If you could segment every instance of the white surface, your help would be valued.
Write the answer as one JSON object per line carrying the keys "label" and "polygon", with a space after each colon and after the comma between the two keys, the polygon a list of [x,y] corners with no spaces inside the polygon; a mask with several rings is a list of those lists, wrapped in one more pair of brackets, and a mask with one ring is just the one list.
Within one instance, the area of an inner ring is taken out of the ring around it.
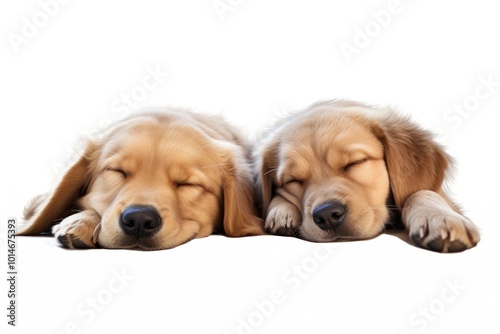
{"label": "white surface", "polygon": [[[368,1],[337,4],[332,1],[228,1],[233,9],[220,18],[211,0],[161,3],[154,1],[69,1],[60,8],[16,53],[8,37],[22,32],[24,23],[42,10],[38,1],[5,2],[0,5],[0,18],[2,34],[0,72],[1,175],[1,217],[19,217],[27,199],[48,189],[63,164],[72,159],[72,148],[82,136],[126,114],[122,94],[145,92],[136,107],[171,104],[191,107],[200,111],[222,113],[254,137],[274,116],[305,107],[319,99],[349,98],[366,102],[397,105],[425,127],[441,134],[440,139],[459,163],[451,189],[472,220],[483,230],[479,247],[459,254],[443,255],[417,249],[393,236],[385,235],[369,241],[320,245],[289,238],[263,237],[232,239],[216,236],[193,241],[175,249],[156,252],[111,251],[67,251],[58,247],[52,238],[18,238],[18,328],[12,329],[2,314],[2,327],[17,333],[102,333],[129,331],[191,333],[442,333],[499,332],[500,291],[498,201],[498,112],[500,105],[500,60],[498,11],[487,1],[403,1],[388,21],[348,63],[340,48],[341,42],[353,43],[359,29],[375,26],[374,12],[394,7],[387,1]],[[2,305],[7,305],[7,283],[2,280]],[[153,81],[148,77],[153,70],[169,73]],[[94,316],[89,312],[93,298],[101,301]],[[115,277],[122,272],[131,277],[121,284]],[[5,252],[5,228],[2,232],[1,247]]]}

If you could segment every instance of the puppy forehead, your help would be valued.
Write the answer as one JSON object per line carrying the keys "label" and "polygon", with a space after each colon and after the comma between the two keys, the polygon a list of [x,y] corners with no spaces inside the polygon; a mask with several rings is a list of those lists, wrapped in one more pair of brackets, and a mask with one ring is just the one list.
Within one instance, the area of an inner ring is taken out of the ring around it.
{"label": "puppy forehead", "polygon": [[383,152],[383,147],[371,130],[369,120],[358,114],[335,112],[326,112],[322,110],[307,114],[291,124],[283,130],[283,143],[280,153],[283,164],[293,169],[299,167],[323,162],[332,165],[338,162],[343,163],[353,159],[361,159],[369,157],[376,158],[382,158]]}
{"label": "puppy forehead", "polygon": [[184,124],[160,124],[153,122],[143,122],[136,124],[132,124],[116,129],[106,140],[101,153],[103,160],[110,160],[117,159],[125,161],[147,163],[161,163],[162,165],[189,166],[203,165],[213,161],[218,155],[213,152],[217,149],[212,141],[205,135],[191,126]]}

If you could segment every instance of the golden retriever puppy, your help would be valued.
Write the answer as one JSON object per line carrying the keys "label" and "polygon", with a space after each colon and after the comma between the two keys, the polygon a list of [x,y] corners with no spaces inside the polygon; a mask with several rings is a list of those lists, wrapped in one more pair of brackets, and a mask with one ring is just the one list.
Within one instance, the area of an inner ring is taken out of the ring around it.
{"label": "golden retriever puppy", "polygon": [[262,224],[255,211],[252,190],[252,173],[248,161],[249,153],[242,137],[221,118],[172,109],[161,113],[152,112],[136,114],[112,126],[103,133],[100,139],[88,142],[85,152],[76,163],[72,165],[52,192],[35,198],[25,209],[26,226],[19,235],[33,235],[52,230],[58,240],[67,248],[91,248],[95,247],[152,250],[172,248],[195,238],[205,237],[215,232],[221,232],[233,237],[264,234]]}
{"label": "golden retriever puppy", "polygon": [[438,252],[458,252],[475,246],[480,239],[477,227],[468,219],[462,215],[458,207],[448,197],[441,186],[453,161],[432,138],[431,134],[389,108],[377,108],[355,102],[339,100],[317,103],[304,112],[293,116],[279,124],[261,139],[260,148],[255,157],[258,185],[262,192],[261,197],[266,230],[274,234],[296,236],[310,241],[323,242],[373,238],[384,231],[386,225],[399,215],[411,238],[418,246]]}

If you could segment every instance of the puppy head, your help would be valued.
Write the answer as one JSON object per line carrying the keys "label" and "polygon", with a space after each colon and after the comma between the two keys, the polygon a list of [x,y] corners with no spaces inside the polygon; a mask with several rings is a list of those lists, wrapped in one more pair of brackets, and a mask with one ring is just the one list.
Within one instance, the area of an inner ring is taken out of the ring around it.
{"label": "puppy head", "polygon": [[280,195],[296,206],[302,217],[302,224],[298,231],[299,236],[312,241],[327,241],[371,238],[381,233],[389,218],[387,203],[391,190],[398,206],[402,207],[406,199],[414,192],[424,189],[439,190],[446,168],[447,158],[426,132],[419,129],[409,121],[394,114],[353,103],[343,101],[316,105],[306,112],[296,116],[281,125],[267,140],[261,154],[261,174],[263,210],[266,215],[273,195]]}
{"label": "puppy head", "polygon": [[93,210],[101,219],[97,237],[98,245],[107,248],[164,249],[174,247],[197,237],[205,237],[216,230],[225,231],[230,237],[260,233],[260,222],[253,213],[253,201],[244,191],[251,186],[251,179],[243,160],[243,148],[220,135],[218,131],[187,116],[156,114],[143,114],[121,122],[107,133],[99,143],[90,143],[81,159],[70,169],[47,202],[34,217],[24,234],[32,234],[49,227],[52,221],[63,218],[65,212],[72,207],[82,210]]}

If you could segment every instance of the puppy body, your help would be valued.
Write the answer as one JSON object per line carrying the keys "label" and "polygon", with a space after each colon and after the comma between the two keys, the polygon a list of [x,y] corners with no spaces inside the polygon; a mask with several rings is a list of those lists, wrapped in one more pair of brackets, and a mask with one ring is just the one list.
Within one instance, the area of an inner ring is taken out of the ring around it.
{"label": "puppy body", "polygon": [[171,109],[163,112],[139,113],[119,122],[103,133],[100,139],[89,142],[83,156],[69,169],[52,193],[38,197],[28,205],[25,212],[26,226],[20,235],[38,234],[49,230],[54,223],[53,231],[62,244],[70,248],[83,248],[99,246],[109,248],[163,249],[174,247],[195,238],[204,237],[216,231],[224,232],[229,236],[257,235],[263,233],[260,221],[256,216],[252,196],[252,182],[250,166],[247,159],[249,154],[245,140],[221,118],[196,114],[183,110]]}
{"label": "puppy body", "polygon": [[389,207],[402,210],[402,219],[416,245],[436,251],[451,252],[473,247],[480,240],[477,228],[461,214],[457,206],[446,196],[442,186],[446,174],[452,164],[452,160],[432,138],[431,134],[389,108],[377,108],[350,101],[332,101],[315,104],[304,112],[286,119],[263,137],[255,158],[257,179],[266,229],[274,234],[298,236],[308,240],[324,242],[338,240],[367,239],[382,233],[391,219]]}

